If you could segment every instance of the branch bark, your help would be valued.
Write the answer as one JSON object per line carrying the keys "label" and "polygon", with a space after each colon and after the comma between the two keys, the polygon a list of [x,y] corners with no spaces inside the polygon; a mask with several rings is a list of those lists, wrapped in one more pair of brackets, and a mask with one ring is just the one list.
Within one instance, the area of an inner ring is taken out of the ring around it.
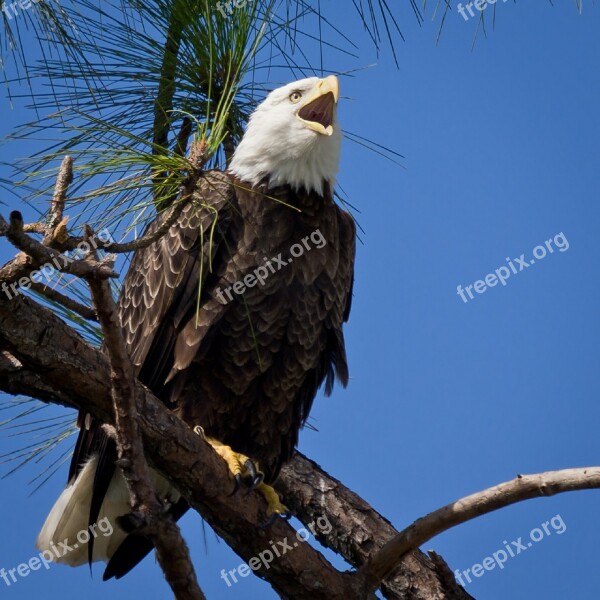
{"label": "branch bark", "polygon": [[[332,527],[332,533],[325,535],[317,529],[315,535],[320,542],[342,556],[355,568],[363,566],[372,554],[384,546],[385,542],[399,534],[390,522],[354,492],[326,473],[316,463],[297,451],[295,456],[283,469],[275,487],[282,494],[284,503],[304,522],[312,522],[325,512]],[[457,582],[445,562],[435,554],[427,556],[418,550],[416,545],[414,550],[406,555],[394,571],[384,579],[381,588],[384,597],[393,600],[468,600],[473,598]]]}

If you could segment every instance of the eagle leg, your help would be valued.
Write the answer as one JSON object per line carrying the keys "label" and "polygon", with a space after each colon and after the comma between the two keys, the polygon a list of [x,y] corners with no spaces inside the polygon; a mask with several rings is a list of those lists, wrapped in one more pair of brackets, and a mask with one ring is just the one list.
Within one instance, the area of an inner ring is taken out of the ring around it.
{"label": "eagle leg", "polygon": [[231,495],[237,492],[242,481],[248,481],[250,487],[256,489],[267,501],[267,511],[268,521],[260,527],[270,526],[274,522],[276,518],[280,516],[287,519],[291,516],[289,509],[283,504],[274,488],[268,485],[263,482],[264,474],[257,468],[257,463],[243,454],[233,451],[232,448],[212,438],[206,436],[202,426],[194,426],[194,432],[203,438],[226,462],[230,471],[234,477],[235,483],[234,489]]}
{"label": "eagle leg", "polygon": [[234,489],[231,495],[237,492],[242,481],[246,482],[248,486],[252,489],[262,485],[264,475],[257,467],[255,462],[245,455],[234,451],[231,447],[205,435],[203,428],[200,426],[196,426],[193,431],[202,437],[225,461],[234,478],[235,482]]}
{"label": "eagle leg", "polygon": [[291,514],[288,508],[284,505],[282,503],[277,493],[274,488],[264,483],[260,483],[255,489],[266,499],[268,505],[267,510],[268,521],[264,525],[260,526],[263,528],[272,525],[276,519],[280,516],[286,519],[290,518]]}

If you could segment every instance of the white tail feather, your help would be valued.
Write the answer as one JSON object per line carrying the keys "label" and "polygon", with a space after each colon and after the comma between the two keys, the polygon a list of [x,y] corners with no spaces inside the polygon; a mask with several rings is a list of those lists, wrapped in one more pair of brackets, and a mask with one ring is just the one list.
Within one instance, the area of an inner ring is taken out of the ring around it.
{"label": "white tail feather", "polygon": [[[38,549],[51,553],[53,561],[73,566],[79,566],[88,562],[88,539],[94,538],[93,561],[108,561],[123,541],[127,535],[117,526],[117,518],[130,512],[129,495],[125,482],[120,470],[116,471],[111,481],[95,524],[88,525],[93,483],[98,458],[94,455],[84,466],[74,481],[62,493],[51,510],[37,538],[36,545]],[[179,494],[157,472],[151,472],[159,495],[167,498],[172,502],[179,500]]]}

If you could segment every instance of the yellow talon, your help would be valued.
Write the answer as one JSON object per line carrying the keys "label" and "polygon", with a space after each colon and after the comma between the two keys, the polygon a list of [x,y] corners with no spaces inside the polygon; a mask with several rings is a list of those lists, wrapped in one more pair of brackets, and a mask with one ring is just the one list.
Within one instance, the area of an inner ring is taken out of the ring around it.
{"label": "yellow talon", "polygon": [[231,447],[205,435],[204,429],[200,426],[195,426],[193,430],[207,442],[223,458],[236,481],[236,487],[234,493],[237,489],[242,477],[249,477],[256,489],[267,501],[267,517],[285,516],[289,514],[289,509],[283,504],[274,488],[262,482],[264,476],[257,468],[257,463],[245,455],[234,451]]}
{"label": "yellow talon", "polygon": [[250,459],[246,456],[240,453],[237,453],[228,446],[210,438],[205,438],[206,440],[220,456],[224,459],[228,466],[231,473],[235,476],[248,474],[248,471],[245,465]]}
{"label": "yellow talon", "polygon": [[200,426],[195,426],[193,430],[199,436],[212,446],[212,447],[226,463],[230,471],[238,483],[239,477],[249,477],[252,482],[262,482],[263,474],[255,468],[255,464],[248,456],[234,451],[231,447],[205,435],[204,429]]}

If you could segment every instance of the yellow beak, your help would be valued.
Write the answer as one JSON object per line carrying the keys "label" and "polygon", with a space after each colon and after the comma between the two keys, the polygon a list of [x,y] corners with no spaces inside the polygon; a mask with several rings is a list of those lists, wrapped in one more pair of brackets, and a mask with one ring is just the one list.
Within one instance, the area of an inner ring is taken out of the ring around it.
{"label": "yellow beak", "polygon": [[333,121],[335,113],[335,109],[339,98],[339,83],[337,77],[331,75],[318,81],[313,92],[306,98],[302,106],[296,115],[308,128],[317,132],[323,135],[331,136],[333,133]]}

